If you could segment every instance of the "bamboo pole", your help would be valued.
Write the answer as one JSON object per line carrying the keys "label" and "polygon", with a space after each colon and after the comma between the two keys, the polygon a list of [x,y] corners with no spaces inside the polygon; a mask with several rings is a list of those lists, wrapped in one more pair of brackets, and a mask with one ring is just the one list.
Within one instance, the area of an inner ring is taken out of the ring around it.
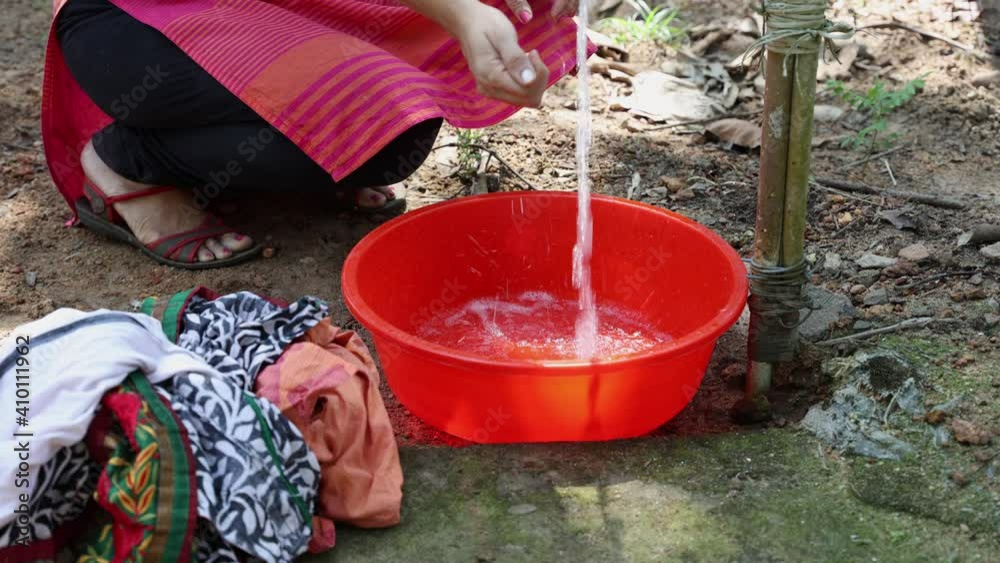
{"label": "bamboo pole", "polygon": [[[804,277],[798,267],[803,261],[817,70],[823,39],[831,36],[830,32],[850,33],[846,26],[830,24],[823,16],[825,0],[793,0],[774,7],[775,31],[760,43],[766,50],[764,116],[754,258],[756,287],[751,296],[751,316],[748,345],[750,356],[744,400],[737,405],[734,413],[740,420],[755,421],[768,418],[771,414],[767,397],[776,361],[785,361],[797,345],[799,316]],[[774,267],[785,269],[763,275],[760,270]]]}
{"label": "bamboo pole", "polygon": [[[756,236],[754,248],[754,261],[769,266],[780,266],[782,254],[783,229],[788,155],[793,76],[789,68],[795,62],[782,53],[768,50],[766,54],[764,108],[762,132],[761,159],[756,220]],[[746,393],[748,400],[764,394],[770,387],[773,365],[769,363],[758,362],[751,359],[746,384]],[[759,319],[751,320],[750,345],[754,346]]]}

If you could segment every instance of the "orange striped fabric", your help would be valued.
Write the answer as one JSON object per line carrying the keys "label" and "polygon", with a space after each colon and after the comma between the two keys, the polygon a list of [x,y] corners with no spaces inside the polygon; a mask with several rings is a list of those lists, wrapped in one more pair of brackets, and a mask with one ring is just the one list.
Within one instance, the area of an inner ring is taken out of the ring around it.
{"label": "orange striped fabric", "polygon": [[[171,4],[156,0],[110,0],[132,16],[162,32],[207,71],[338,179],[348,175],[405,130],[426,119],[443,118],[457,127],[474,128],[496,124],[515,112],[518,108],[479,95],[457,42],[436,24],[390,0],[188,0]],[[43,135],[47,157],[56,185],[72,207],[82,192],[83,176],[79,166],[79,153],[88,138],[112,121],[85,96],[66,69],[58,43],[50,33],[43,90]],[[570,18],[555,22],[541,16],[526,24],[518,23],[502,0],[483,0],[507,13],[517,27],[523,49],[537,49],[551,72],[552,83],[576,68],[575,24]],[[552,0],[543,0],[534,5],[536,14],[546,13]],[[56,11],[67,0],[53,0]]]}

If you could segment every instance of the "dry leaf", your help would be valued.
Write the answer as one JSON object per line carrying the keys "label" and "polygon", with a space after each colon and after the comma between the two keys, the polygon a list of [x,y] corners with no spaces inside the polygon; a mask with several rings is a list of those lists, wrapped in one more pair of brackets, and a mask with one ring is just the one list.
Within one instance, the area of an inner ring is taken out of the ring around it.
{"label": "dry leaf", "polygon": [[737,146],[748,149],[753,149],[760,146],[761,136],[761,128],[757,125],[745,120],[728,118],[716,121],[706,125],[706,131],[726,145],[731,146]]}

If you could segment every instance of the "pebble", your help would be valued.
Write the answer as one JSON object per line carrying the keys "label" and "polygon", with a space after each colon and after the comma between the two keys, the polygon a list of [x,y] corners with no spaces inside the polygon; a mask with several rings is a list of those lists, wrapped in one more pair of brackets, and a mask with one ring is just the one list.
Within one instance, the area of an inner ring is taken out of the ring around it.
{"label": "pebble", "polygon": [[676,193],[675,197],[679,200],[688,200],[696,198],[696,193],[693,189],[689,187],[682,190]]}
{"label": "pebble", "polygon": [[664,187],[656,187],[646,190],[644,193],[645,196],[655,199],[665,199],[669,192],[668,188]]}
{"label": "pebble", "polygon": [[888,267],[896,263],[898,259],[878,255],[871,253],[866,253],[856,260],[857,265],[862,268],[875,268],[879,269]]}
{"label": "pebble", "polygon": [[537,507],[531,504],[519,504],[513,506],[508,509],[508,513],[514,515],[522,515],[529,514],[536,511]]}
{"label": "pebble", "polygon": [[275,256],[276,252],[275,248],[271,247],[267,247],[262,250],[262,254],[263,258],[268,259],[272,258]]}
{"label": "pebble", "polygon": [[995,314],[991,313],[987,313],[984,317],[985,324],[988,328],[992,328],[1000,325],[1000,315]]}
{"label": "pebble", "polygon": [[663,176],[659,179],[665,187],[672,193],[676,193],[682,190],[686,187],[686,183],[683,179],[676,177]]}
{"label": "pebble", "polygon": [[37,272],[30,271],[25,273],[25,279],[28,286],[32,288],[35,287],[37,280],[37,276],[38,276]]}
{"label": "pebble", "polygon": [[926,246],[922,243],[918,243],[907,246],[898,252],[898,256],[903,259],[911,262],[918,263],[922,262],[930,258],[930,252]]}
{"label": "pebble", "polygon": [[888,291],[883,288],[870,290],[864,297],[863,304],[867,306],[883,305],[889,302],[889,298]]}
{"label": "pebble", "polygon": [[981,285],[984,281],[984,277],[978,273],[969,278],[968,282],[973,285],[977,286]]}
{"label": "pebble", "polygon": [[824,261],[824,269],[828,271],[836,272],[842,269],[843,265],[843,261],[840,255],[836,253],[826,253]]}
{"label": "pebble", "polygon": [[857,332],[869,330],[875,326],[873,322],[862,320],[857,320],[853,326],[853,330]]}
{"label": "pebble", "polygon": [[854,284],[850,289],[850,293],[853,295],[859,295],[866,291],[867,287],[861,284]]}
{"label": "pebble", "polygon": [[865,286],[868,287],[875,283],[880,278],[880,272],[877,270],[869,269],[867,270],[863,270],[857,273],[855,277],[856,282]]}
{"label": "pebble", "polygon": [[300,263],[305,266],[315,265],[317,262],[315,258],[310,256],[308,256],[301,259]]}
{"label": "pebble", "polygon": [[980,253],[988,259],[995,261],[1000,261],[1000,241],[991,245],[985,246],[980,249]]}

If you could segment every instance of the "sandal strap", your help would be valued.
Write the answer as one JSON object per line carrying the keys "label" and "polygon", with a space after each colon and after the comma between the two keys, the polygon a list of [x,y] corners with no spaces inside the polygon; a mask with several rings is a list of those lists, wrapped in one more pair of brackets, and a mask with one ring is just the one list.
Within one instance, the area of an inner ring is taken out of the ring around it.
{"label": "sandal strap", "polygon": [[169,186],[160,186],[120,195],[114,196],[109,196],[105,193],[93,182],[88,179],[84,183],[83,191],[90,204],[91,208],[95,213],[103,215],[111,222],[115,222],[115,212],[113,207],[116,203],[153,195],[170,191],[176,189]]}
{"label": "sandal strap", "polygon": [[226,226],[216,219],[210,217],[206,223],[197,228],[164,237],[146,245],[154,253],[165,258],[172,259],[179,257],[186,262],[193,262],[197,252],[208,239],[235,232],[234,230]]}

